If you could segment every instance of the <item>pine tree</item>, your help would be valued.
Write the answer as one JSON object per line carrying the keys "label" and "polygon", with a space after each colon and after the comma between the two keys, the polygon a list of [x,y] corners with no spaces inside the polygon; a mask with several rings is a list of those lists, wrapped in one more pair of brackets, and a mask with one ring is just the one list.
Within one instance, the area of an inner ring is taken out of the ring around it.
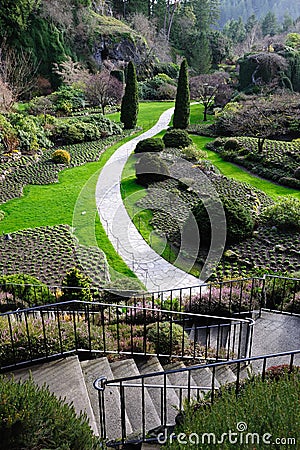
{"label": "pine tree", "polygon": [[135,67],[132,61],[130,61],[127,68],[127,80],[125,88],[125,92],[121,104],[121,114],[120,119],[123,124],[125,129],[132,129],[136,127],[139,106],[138,99],[138,89],[136,73]]}
{"label": "pine tree", "polygon": [[186,59],[184,59],[181,64],[179,75],[177,90],[173,123],[174,128],[185,129],[189,126],[190,111],[190,97],[188,77],[188,68]]}
{"label": "pine tree", "polygon": [[212,57],[209,39],[207,34],[201,31],[196,37],[193,52],[193,67],[197,73],[201,74],[205,74],[210,72],[212,64]]}

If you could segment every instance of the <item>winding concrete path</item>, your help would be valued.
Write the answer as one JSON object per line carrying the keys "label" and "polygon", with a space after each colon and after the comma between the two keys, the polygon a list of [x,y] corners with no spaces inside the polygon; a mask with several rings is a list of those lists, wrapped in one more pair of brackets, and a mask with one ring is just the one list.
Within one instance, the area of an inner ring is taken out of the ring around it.
{"label": "winding concrete path", "polygon": [[175,108],[171,108],[163,113],[157,123],[149,130],[121,146],[112,156],[103,168],[97,182],[96,191],[96,201],[98,213],[102,224],[112,244],[117,252],[142,282],[148,291],[153,291],[173,289],[195,286],[199,286],[201,283],[199,279],[186,273],[169,263],[154,251],[145,241],[132,222],[124,206],[121,196],[120,187],[120,183],[122,172],[127,160],[134,149],[138,141],[154,136],[162,130],[167,128]]}

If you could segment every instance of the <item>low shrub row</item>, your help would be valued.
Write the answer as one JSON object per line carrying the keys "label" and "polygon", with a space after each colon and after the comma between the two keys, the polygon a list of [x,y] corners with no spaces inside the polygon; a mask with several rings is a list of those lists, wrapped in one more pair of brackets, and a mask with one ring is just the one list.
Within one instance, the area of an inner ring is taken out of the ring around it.
{"label": "low shrub row", "polygon": [[221,155],[224,160],[232,161],[246,168],[255,174],[279,183],[286,186],[298,189],[300,188],[299,171],[300,164],[299,149],[299,145],[296,140],[291,142],[266,139],[261,153],[257,146],[258,138],[242,137],[236,137],[234,138],[217,138],[211,143],[207,144],[207,146]]}

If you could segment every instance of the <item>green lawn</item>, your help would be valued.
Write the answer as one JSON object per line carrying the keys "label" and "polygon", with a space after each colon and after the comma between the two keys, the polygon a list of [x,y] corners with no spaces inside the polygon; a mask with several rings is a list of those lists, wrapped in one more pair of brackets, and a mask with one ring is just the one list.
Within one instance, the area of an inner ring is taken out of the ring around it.
{"label": "green lawn", "polygon": [[[230,178],[233,178],[239,181],[248,183],[261,190],[271,197],[276,200],[280,196],[292,196],[300,200],[300,191],[295,189],[284,187],[271,182],[272,181],[265,180],[253,175],[242,168],[232,163],[223,160],[219,154],[210,150],[206,150],[208,155],[208,159],[219,169],[222,174]],[[200,148],[205,149],[205,145],[213,139],[199,136],[192,136],[194,143]]]}
{"label": "green lawn", "polygon": [[[100,171],[109,158],[120,145],[132,138],[128,137],[105,151],[96,163],[88,163],[83,166],[64,170],[59,175],[59,183],[39,186],[31,185],[24,188],[23,197],[8,201],[0,207],[6,214],[4,220],[0,222],[0,233],[11,233],[22,229],[65,224],[75,227],[75,234],[78,238],[80,243],[88,246],[97,245],[106,253],[109,264],[121,273],[133,275],[126,265],[117,254],[106,235],[97,214],[94,194],[96,184]],[[151,127],[158,119],[162,112],[173,106],[173,102],[157,102],[153,103],[141,103],[138,124],[144,131]],[[119,114],[115,115],[110,118],[118,118]]]}

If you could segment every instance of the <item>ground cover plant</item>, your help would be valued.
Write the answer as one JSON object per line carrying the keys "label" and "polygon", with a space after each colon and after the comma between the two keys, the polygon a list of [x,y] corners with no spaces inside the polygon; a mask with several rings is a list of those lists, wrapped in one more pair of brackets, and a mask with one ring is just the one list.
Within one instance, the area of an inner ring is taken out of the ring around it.
{"label": "ground cover plant", "polygon": [[98,161],[102,153],[111,145],[116,141],[116,137],[110,137],[100,141],[70,145],[64,147],[62,151],[67,151],[70,156],[70,162],[67,164],[58,164],[53,158],[53,150],[48,150],[36,155],[27,155],[15,154],[2,156],[1,173],[2,180],[0,184],[0,198],[2,203],[14,198],[22,196],[24,187],[28,185],[46,185],[58,182],[58,174],[67,167],[76,167],[84,164],[88,162]]}
{"label": "ground cover plant", "polygon": [[[259,151],[257,144],[258,138],[252,137],[237,137],[233,138],[218,138],[209,145],[209,147],[220,154],[223,159],[237,163],[253,173],[283,185],[300,189],[299,171],[298,170],[300,166],[299,143],[297,139],[291,142],[266,139],[264,145],[262,152]],[[229,143],[236,143],[235,148]]]}
{"label": "ground cover plant", "polygon": [[[201,446],[201,449],[210,449],[217,446],[222,438],[222,449],[232,449],[236,446],[228,437],[229,430],[236,436],[243,449],[266,448],[270,446],[263,443],[263,436],[269,433],[268,439],[270,443],[282,438],[282,444],[289,448],[293,448],[300,438],[298,422],[300,413],[299,395],[300,391],[300,379],[299,372],[289,373],[282,371],[283,375],[276,377],[268,377],[265,382],[258,376],[244,383],[237,397],[235,390],[225,386],[217,396],[213,405],[205,401],[187,406],[184,413],[182,423],[174,429],[177,436],[182,432],[186,443],[185,448],[193,448]],[[167,438],[166,449],[173,449],[182,448],[182,444],[174,438],[171,443]],[[278,443],[274,448],[283,448]],[[245,436],[250,433],[247,442]],[[238,425],[243,423],[243,429]],[[289,437],[294,439],[288,441]]]}
{"label": "ground cover plant", "polygon": [[60,285],[67,272],[75,266],[88,275],[96,286],[103,286],[108,279],[109,271],[104,253],[98,247],[88,247],[80,245],[68,225],[59,225],[51,227],[49,226],[31,229],[21,230],[10,234],[10,239],[5,239],[5,235],[0,237],[0,252],[1,256],[0,265],[0,271],[3,275],[24,274],[30,275],[50,286]]}
{"label": "ground cover plant", "polygon": [[86,415],[82,414],[77,416],[73,406],[69,405],[61,399],[57,399],[46,387],[39,387],[30,380],[18,382],[8,377],[2,376],[0,379],[0,394],[1,398],[0,413],[1,420],[0,429],[1,438],[0,449],[5,450],[11,449],[14,450],[20,449],[29,450],[40,448],[74,450],[86,449],[95,450],[101,446],[100,439],[94,435],[89,425]]}

